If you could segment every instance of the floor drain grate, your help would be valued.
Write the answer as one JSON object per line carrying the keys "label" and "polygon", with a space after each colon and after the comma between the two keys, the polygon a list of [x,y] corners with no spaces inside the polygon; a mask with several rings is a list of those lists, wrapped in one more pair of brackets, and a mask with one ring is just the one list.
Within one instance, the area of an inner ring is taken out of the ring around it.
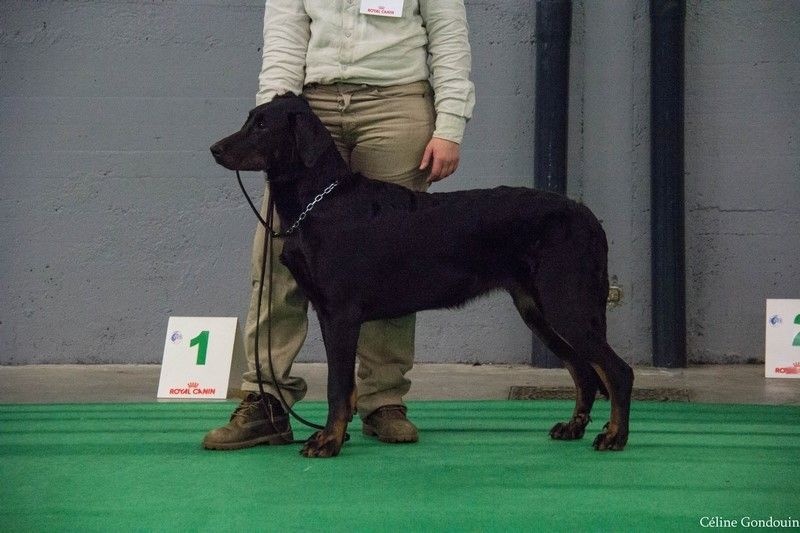
{"label": "floor drain grate", "polygon": [[[575,389],[571,387],[548,387],[526,386],[511,386],[508,398],[512,400],[540,400],[571,399],[575,399]],[[688,389],[683,388],[661,387],[655,388],[634,388],[632,394],[632,399],[636,401],[658,401],[687,402],[691,401],[690,393]]]}

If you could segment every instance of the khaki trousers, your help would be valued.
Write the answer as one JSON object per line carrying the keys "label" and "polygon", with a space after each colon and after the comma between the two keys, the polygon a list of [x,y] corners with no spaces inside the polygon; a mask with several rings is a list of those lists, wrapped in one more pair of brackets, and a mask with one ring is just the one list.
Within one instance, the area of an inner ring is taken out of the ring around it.
{"label": "khaki trousers", "polygon": [[[343,84],[310,86],[303,92],[312,108],[331,133],[342,156],[354,172],[359,172],[370,178],[395,183],[413,190],[426,190],[427,172],[418,170],[424,150],[433,133],[435,118],[432,90],[427,82],[417,82],[408,85],[383,87]],[[403,405],[402,399],[411,386],[405,375],[413,365],[415,316],[410,315],[399,319],[368,322],[362,326],[358,346],[358,411],[362,419],[383,405]],[[272,365],[283,395],[290,405],[302,399],[307,391],[305,380],[291,374],[292,364],[306,338],[308,303],[288,270],[277,259],[282,249],[282,240],[275,239],[272,306]],[[244,334],[245,353],[248,361],[248,371],[244,374],[242,390],[258,391],[255,361],[255,328],[265,231],[259,224],[254,238],[251,268],[252,293]],[[262,293],[259,339],[259,354],[265,390],[276,396],[276,387],[271,378],[267,358],[267,288]],[[268,192],[264,195],[262,214],[267,210]]]}

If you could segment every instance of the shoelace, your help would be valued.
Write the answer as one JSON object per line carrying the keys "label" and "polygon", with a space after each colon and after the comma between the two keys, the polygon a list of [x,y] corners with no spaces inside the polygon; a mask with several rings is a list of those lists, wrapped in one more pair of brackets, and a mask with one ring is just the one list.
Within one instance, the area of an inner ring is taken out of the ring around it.
{"label": "shoelace", "polygon": [[230,420],[233,420],[235,418],[250,418],[248,416],[255,406],[257,408],[257,401],[253,401],[245,400],[235,409],[231,416]]}
{"label": "shoelace", "polygon": [[[261,402],[259,398],[248,396],[242,402],[234,411],[230,419],[238,418],[249,419],[251,414],[255,410],[257,411],[261,409]],[[272,422],[281,417],[275,417],[274,407],[271,402],[267,401],[266,404],[269,410],[266,417]]]}

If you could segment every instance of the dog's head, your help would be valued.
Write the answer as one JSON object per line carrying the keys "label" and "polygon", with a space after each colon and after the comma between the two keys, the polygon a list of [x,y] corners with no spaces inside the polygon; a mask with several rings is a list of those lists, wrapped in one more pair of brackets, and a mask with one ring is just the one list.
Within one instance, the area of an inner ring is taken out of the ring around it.
{"label": "dog's head", "polygon": [[314,166],[321,155],[333,145],[333,141],[322,123],[314,114],[306,100],[293,94],[287,94],[276,98],[251,110],[245,123],[239,131],[215,143],[210,149],[217,163],[231,170],[254,171],[262,170],[267,171],[278,168],[289,168],[296,165],[302,165],[309,168]]}

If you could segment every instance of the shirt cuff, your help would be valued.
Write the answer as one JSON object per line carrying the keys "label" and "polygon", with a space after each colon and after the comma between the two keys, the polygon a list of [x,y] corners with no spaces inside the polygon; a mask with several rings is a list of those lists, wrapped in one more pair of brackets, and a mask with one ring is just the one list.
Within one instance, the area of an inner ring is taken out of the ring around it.
{"label": "shirt cuff", "polygon": [[276,96],[276,91],[272,90],[264,90],[258,92],[256,96],[256,106],[261,105],[270,101]]}
{"label": "shirt cuff", "polygon": [[288,93],[291,93],[297,95],[301,95],[303,91],[295,91],[291,89],[281,88],[260,88],[256,95],[256,106],[269,102],[277,96],[282,96]]}
{"label": "shirt cuff", "polygon": [[439,112],[436,117],[435,130],[432,137],[440,138],[461,144],[466,126],[467,118],[447,113]]}

